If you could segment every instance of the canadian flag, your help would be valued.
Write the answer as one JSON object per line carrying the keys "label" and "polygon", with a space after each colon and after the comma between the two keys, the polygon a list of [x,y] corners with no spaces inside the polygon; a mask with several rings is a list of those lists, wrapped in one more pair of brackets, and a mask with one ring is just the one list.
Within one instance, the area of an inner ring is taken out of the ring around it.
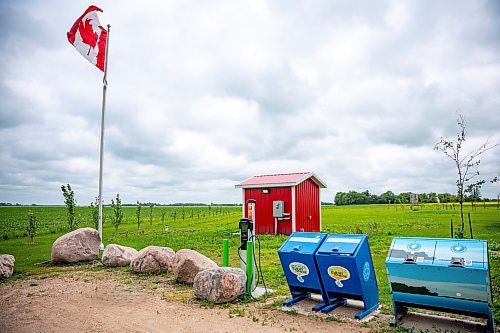
{"label": "canadian flag", "polygon": [[95,6],[90,6],[81,17],[78,18],[71,28],[67,35],[69,41],[76,49],[80,54],[101,70],[104,71],[105,63],[105,57],[107,37],[107,32],[101,25],[98,19],[97,12],[103,12],[101,9]]}

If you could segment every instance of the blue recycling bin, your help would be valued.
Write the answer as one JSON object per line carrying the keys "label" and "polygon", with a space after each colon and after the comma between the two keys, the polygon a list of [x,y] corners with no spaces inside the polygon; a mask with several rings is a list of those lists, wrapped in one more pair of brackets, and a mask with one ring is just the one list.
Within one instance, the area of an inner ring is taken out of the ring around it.
{"label": "blue recycling bin", "polygon": [[386,265],[394,311],[393,325],[406,313],[408,307],[422,308],[438,311],[455,313],[484,318],[488,320],[488,329],[494,333],[494,324],[492,310],[492,297],[489,267],[487,242],[482,240],[466,239],[434,238],[395,237],[393,240],[386,259]]}
{"label": "blue recycling bin", "polygon": [[[323,295],[323,287],[318,272],[314,256],[318,248],[323,242],[327,235],[323,233],[301,232],[293,232],[279,249],[278,253],[282,266],[292,297],[291,299],[287,300],[283,303],[286,306],[290,306],[302,300],[310,297],[311,293]],[[312,308],[318,310],[324,307],[324,303]]]}
{"label": "blue recycling bin", "polygon": [[356,314],[354,318],[359,319],[363,318],[379,307],[379,299],[377,282],[367,236],[356,234],[330,234],[320,246],[315,255],[319,271],[324,288],[324,301],[326,305],[321,311],[326,313],[346,303],[348,299],[362,300],[364,304],[364,309]]}

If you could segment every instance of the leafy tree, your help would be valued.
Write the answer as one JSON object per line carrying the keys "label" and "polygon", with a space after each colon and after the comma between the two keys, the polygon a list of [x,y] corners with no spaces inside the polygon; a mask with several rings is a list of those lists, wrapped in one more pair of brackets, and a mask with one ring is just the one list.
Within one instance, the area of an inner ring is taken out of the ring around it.
{"label": "leafy tree", "polygon": [[[460,208],[460,213],[461,223],[455,236],[463,239],[465,226],[464,218],[463,205],[466,193],[473,193],[474,190],[478,190],[487,181],[478,177],[480,174],[478,168],[481,162],[480,156],[489,150],[498,146],[497,144],[491,146],[488,141],[478,147],[464,154],[462,149],[466,140],[467,135],[465,118],[462,114],[458,114],[457,124],[459,128],[457,135],[456,140],[441,138],[439,142],[435,145],[434,149],[443,153],[452,160],[456,168],[457,176],[456,184],[457,188],[457,195]],[[494,182],[498,181],[498,176],[489,181]]]}
{"label": "leafy tree", "polygon": [[122,203],[121,205],[121,200],[119,196],[119,194],[117,194],[116,199],[116,201],[112,199],[111,202],[111,206],[113,210],[114,214],[113,223],[116,232],[118,230],[118,226],[123,222],[123,212],[121,209]]}
{"label": "leafy tree", "polygon": [[35,243],[34,242],[34,237],[36,234],[37,225],[36,221],[36,217],[32,211],[33,210],[29,210],[28,215],[28,220],[27,231],[30,243],[31,244]]}
{"label": "leafy tree", "polygon": [[410,203],[410,192],[402,192],[396,196],[396,202],[401,204]]}
{"label": "leafy tree", "polygon": [[395,194],[391,191],[386,191],[380,195],[380,200],[381,198],[382,203],[386,204],[390,204],[395,202]]}
{"label": "leafy tree", "polygon": [[[351,191],[347,192],[337,192],[334,198],[334,204],[339,205],[373,204],[392,204],[396,203],[401,204],[406,204],[410,203],[410,192],[404,192],[396,195],[391,191],[387,191],[379,195],[369,193],[368,191],[360,192]],[[438,194],[434,192],[427,193],[418,193],[419,202],[426,203],[434,203],[438,202],[445,203],[457,201],[457,196],[447,193]],[[475,199],[476,201],[480,200],[480,193],[476,191],[475,193],[479,194],[479,197],[474,197],[474,194],[465,198],[469,200]],[[485,201],[489,199],[481,199]]]}
{"label": "leafy tree", "polygon": [[63,185],[61,186],[61,190],[62,190],[65,201],[64,201],[67,208],[68,225],[70,230],[74,230],[76,228],[75,211],[76,205],[76,201],[74,197],[74,192],[69,184],[65,185],[67,186]]}
{"label": "leafy tree", "polygon": [[438,197],[441,203],[457,202],[457,196],[453,194],[447,193],[441,193],[443,194],[438,194]]}
{"label": "leafy tree", "polygon": [[430,194],[425,193],[422,193],[418,194],[418,202],[423,203],[428,203],[432,201],[430,201],[431,199]]}
{"label": "leafy tree", "polygon": [[469,202],[476,202],[481,200],[481,193],[479,188],[473,188],[470,195],[466,197],[468,198],[464,199]]}
{"label": "leafy tree", "polygon": [[137,203],[136,214],[137,222],[137,226],[138,230],[139,230],[141,222],[141,204],[138,200]]}

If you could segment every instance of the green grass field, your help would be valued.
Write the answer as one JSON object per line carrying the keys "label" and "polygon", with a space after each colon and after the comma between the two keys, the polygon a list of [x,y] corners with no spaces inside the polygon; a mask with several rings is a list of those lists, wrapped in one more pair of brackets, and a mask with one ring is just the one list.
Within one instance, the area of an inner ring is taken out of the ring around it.
{"label": "green grass field", "polygon": [[[149,207],[142,207],[142,222],[139,231],[136,224],[135,207],[124,207],[124,224],[120,225],[116,233],[110,222],[111,212],[110,207],[105,207],[104,212],[106,218],[103,231],[104,244],[116,243],[140,249],[149,245],[167,246],[176,250],[188,248],[201,252],[221,265],[222,241],[226,237],[230,243],[230,266],[239,267],[237,248],[239,240],[237,223],[241,216],[241,207],[188,207],[154,207],[152,225],[149,224]],[[459,219],[458,205],[447,207],[441,204],[429,204],[415,207],[398,205],[324,206],[322,210],[322,228],[325,233],[363,233],[368,235],[380,291],[380,299],[386,311],[391,311],[389,290],[385,267],[385,258],[393,237],[400,236],[449,237],[451,217],[457,227]],[[67,232],[65,207],[0,207],[0,253],[9,253],[16,257],[15,273],[14,278],[19,278],[56,271],[58,267],[36,264],[49,260],[52,243],[58,237]],[[495,203],[466,206],[466,212],[470,212],[473,223],[474,238],[488,240],[490,252],[490,267],[492,278],[495,317],[496,321],[500,321],[500,211]],[[288,290],[285,278],[276,252],[287,236],[274,236],[260,235],[262,268],[267,286],[277,290],[278,294],[287,295]],[[27,215],[30,209],[35,212],[39,225],[34,244],[29,244],[26,231]],[[77,207],[78,227],[92,226],[89,207]],[[161,218],[162,209],[165,214],[165,223],[169,223],[169,229],[166,233]],[[465,236],[469,238],[469,230],[467,226]]]}

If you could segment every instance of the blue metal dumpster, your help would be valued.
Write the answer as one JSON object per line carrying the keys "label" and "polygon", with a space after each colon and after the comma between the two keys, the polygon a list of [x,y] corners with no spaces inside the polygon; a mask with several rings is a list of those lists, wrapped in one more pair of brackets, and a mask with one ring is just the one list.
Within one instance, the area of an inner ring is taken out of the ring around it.
{"label": "blue metal dumpster", "polygon": [[[302,300],[310,297],[311,293],[323,295],[323,289],[320,277],[319,277],[315,260],[314,255],[319,247],[323,242],[327,235],[322,233],[300,232],[293,232],[277,252],[279,256],[292,297],[292,298],[282,303],[286,306],[290,306]],[[325,306],[321,304],[312,309],[317,310]]]}
{"label": "blue metal dumpster", "polygon": [[394,315],[392,323],[396,323],[406,312],[408,307],[413,307],[468,315],[488,319],[488,328],[494,333],[494,325],[492,311],[492,298],[487,245],[487,241],[468,239],[398,237],[394,238],[386,259],[386,265],[393,303]]}
{"label": "blue metal dumpster", "polygon": [[315,255],[318,266],[318,270],[322,280],[325,291],[324,294],[324,301],[327,305],[320,311],[328,312],[339,306],[346,304],[347,299],[361,300],[364,304],[364,310],[359,312],[355,316],[356,319],[361,319],[379,307],[378,287],[367,237],[366,235],[340,234],[330,234],[321,245]]}

